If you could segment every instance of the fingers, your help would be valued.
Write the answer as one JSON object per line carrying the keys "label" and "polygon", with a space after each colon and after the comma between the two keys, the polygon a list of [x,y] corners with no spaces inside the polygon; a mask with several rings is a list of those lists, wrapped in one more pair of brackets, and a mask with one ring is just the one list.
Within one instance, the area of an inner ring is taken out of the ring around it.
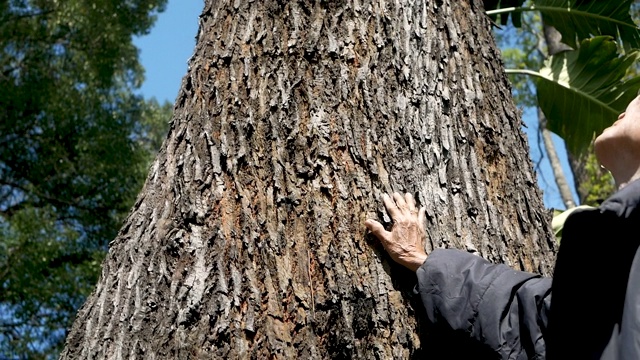
{"label": "fingers", "polygon": [[405,196],[405,200],[408,207],[408,210],[413,213],[416,212],[416,206],[415,201],[411,193],[406,193]]}
{"label": "fingers", "polygon": [[396,192],[393,193],[393,198],[399,210],[407,210],[407,204],[404,197],[400,194]]}
{"label": "fingers", "polygon": [[415,199],[412,194],[406,192],[404,196],[394,191],[392,199],[388,194],[383,194],[383,201],[388,212],[392,219],[395,219],[402,215],[416,215],[417,212]]}
{"label": "fingers", "polygon": [[[396,201],[395,203],[394,200],[390,198],[388,194],[384,194],[383,196],[383,200],[385,207],[387,211],[391,217],[393,219],[397,218],[400,214],[400,211],[396,205]],[[394,196],[395,198],[395,193]]]}

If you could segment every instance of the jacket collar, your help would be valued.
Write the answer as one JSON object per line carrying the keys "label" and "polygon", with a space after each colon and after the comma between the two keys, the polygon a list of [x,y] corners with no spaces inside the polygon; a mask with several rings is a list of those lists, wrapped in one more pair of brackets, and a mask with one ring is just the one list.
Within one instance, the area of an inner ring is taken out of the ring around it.
{"label": "jacket collar", "polygon": [[599,207],[601,212],[612,212],[620,217],[627,218],[631,216],[638,207],[640,203],[640,178],[626,185],[604,201]]}

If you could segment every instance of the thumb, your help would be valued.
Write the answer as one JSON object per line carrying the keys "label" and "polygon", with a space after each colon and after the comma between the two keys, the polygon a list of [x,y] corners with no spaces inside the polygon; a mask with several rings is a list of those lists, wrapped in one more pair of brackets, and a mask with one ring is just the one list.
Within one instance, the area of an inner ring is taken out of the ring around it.
{"label": "thumb", "polygon": [[384,228],[382,224],[374,220],[368,219],[365,221],[365,225],[379,240],[383,240],[386,236],[387,231]]}
{"label": "thumb", "polygon": [[426,209],[424,206],[420,208],[418,214],[418,222],[421,228],[424,230],[425,228],[426,214],[425,216],[426,210]]}
{"label": "thumb", "polygon": [[425,226],[426,217],[425,212],[426,214],[426,209],[423,205],[419,210],[417,218],[420,233],[422,236],[421,242],[424,242],[424,236],[426,232],[426,224]]}

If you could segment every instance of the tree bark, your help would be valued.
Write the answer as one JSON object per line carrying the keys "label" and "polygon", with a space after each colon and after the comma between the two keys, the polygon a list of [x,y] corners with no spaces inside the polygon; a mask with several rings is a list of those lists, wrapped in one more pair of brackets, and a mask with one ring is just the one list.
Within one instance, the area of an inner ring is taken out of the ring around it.
{"label": "tree bark", "polygon": [[80,311],[68,338],[61,359],[78,358],[257,358],[410,358],[425,353],[428,338],[411,291],[416,277],[392,262],[364,228],[367,217],[390,221],[381,204],[383,192],[411,192],[427,209],[427,249],[457,247],[521,269],[549,275],[556,249],[528,155],[528,147],[481,1],[206,1],[200,22],[197,45],[176,102],[172,126],[136,204],[110,249],[97,287]]}

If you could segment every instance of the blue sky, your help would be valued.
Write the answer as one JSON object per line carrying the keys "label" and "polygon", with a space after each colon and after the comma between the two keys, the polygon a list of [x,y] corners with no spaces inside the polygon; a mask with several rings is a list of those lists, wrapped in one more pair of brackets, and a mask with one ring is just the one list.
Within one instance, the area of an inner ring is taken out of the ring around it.
{"label": "blue sky", "polygon": [[156,23],[148,35],[134,39],[134,43],[140,50],[140,59],[145,71],[145,80],[140,90],[146,98],[154,97],[161,102],[168,101],[173,104],[178,93],[182,78],[186,73],[188,60],[191,56],[195,47],[195,38],[198,27],[198,18],[203,8],[204,0],[169,0],[166,10],[158,16]]}
{"label": "blue sky", "polygon": [[[154,97],[161,102],[168,101],[173,104],[178,93],[182,79],[187,70],[187,62],[194,50],[195,44],[195,37],[198,27],[198,18],[203,8],[204,0],[169,0],[166,11],[158,15],[158,20],[149,35],[134,39],[134,43],[141,49],[140,58],[145,70],[145,80],[140,90],[142,95],[148,98]],[[538,183],[543,192],[545,207],[561,209],[565,208],[561,200],[546,156],[543,156],[538,168]],[[537,120],[532,111],[525,111],[523,120],[528,126],[525,130],[531,147],[530,154],[535,166],[541,158],[541,153],[537,144]],[[554,135],[554,141],[564,166],[564,170],[570,184],[573,180],[567,163],[563,140]],[[577,198],[574,191],[574,198]]]}

